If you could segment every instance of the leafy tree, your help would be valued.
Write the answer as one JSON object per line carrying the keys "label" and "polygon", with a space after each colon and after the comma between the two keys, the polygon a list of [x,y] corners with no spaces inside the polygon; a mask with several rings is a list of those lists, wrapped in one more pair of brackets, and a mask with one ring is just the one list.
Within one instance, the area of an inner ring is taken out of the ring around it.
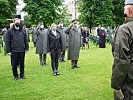
{"label": "leafy tree", "polygon": [[59,8],[60,13],[58,17],[60,17],[56,20],[58,21],[62,20],[64,24],[64,26],[68,26],[70,23],[70,19],[67,7],[66,5],[62,4]]}
{"label": "leafy tree", "polygon": [[31,27],[32,25],[31,16],[29,15],[25,16],[24,15],[24,20],[23,24],[27,26],[27,27]]}
{"label": "leafy tree", "polygon": [[124,1],[126,0],[113,0],[113,5],[114,9],[112,11],[114,15],[114,21],[116,26],[119,25],[121,25],[124,21],[123,13],[124,11],[124,6],[123,8],[124,4]]}
{"label": "leafy tree", "polygon": [[6,25],[9,24],[9,20],[8,22],[7,19],[11,19],[15,17],[14,16],[16,9],[15,11],[16,7],[15,4],[16,6],[16,0],[0,0],[0,8],[1,6],[0,12],[1,16],[0,14],[0,27],[8,26]]}
{"label": "leafy tree", "polygon": [[126,0],[80,0],[79,7],[79,11],[81,14],[79,17],[80,23],[84,23],[82,24],[91,28],[90,29],[95,26],[101,25],[104,26],[116,26],[122,24],[124,20],[123,14],[123,10],[124,2]]}
{"label": "leafy tree", "polygon": [[59,17],[59,7],[62,3],[61,0],[40,0],[42,1],[34,0],[25,0],[26,4],[27,4],[25,8],[24,9],[27,13],[28,11],[28,14],[31,18],[30,22],[31,20],[32,24],[37,24],[42,21],[45,22],[45,23],[47,27],[57,20],[58,17],[59,19],[58,15]]}
{"label": "leafy tree", "polygon": [[112,8],[113,10],[112,1],[110,0],[81,0],[79,4],[79,10],[81,14],[79,18],[80,22],[80,23],[84,23],[82,24],[91,28],[90,29],[95,26],[101,25],[104,26],[109,26],[113,24],[114,24],[113,19],[114,15],[113,17]]}

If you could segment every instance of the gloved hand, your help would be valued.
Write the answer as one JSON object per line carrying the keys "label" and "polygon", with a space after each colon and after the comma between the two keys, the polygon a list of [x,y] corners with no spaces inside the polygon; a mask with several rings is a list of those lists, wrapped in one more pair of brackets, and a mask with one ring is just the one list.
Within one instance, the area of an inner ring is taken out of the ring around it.
{"label": "gloved hand", "polygon": [[119,99],[124,99],[124,96],[121,90],[122,89],[118,90],[114,90],[115,93]]}

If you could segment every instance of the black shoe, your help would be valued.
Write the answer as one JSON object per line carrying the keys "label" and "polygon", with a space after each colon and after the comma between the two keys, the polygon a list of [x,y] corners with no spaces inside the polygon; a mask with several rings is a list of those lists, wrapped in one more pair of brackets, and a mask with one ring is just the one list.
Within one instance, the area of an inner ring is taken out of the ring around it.
{"label": "black shoe", "polygon": [[56,71],[55,73],[54,71],[53,76],[57,76]]}
{"label": "black shoe", "polygon": [[14,80],[18,80],[19,78],[18,77],[14,77]]}
{"label": "black shoe", "polygon": [[25,76],[21,76],[23,77],[19,77],[22,79],[26,79]]}
{"label": "black shoe", "polygon": [[63,58],[62,61],[62,62],[66,62]]}
{"label": "black shoe", "polygon": [[60,75],[60,74],[57,70],[56,75]]}
{"label": "black shoe", "polygon": [[45,63],[42,65],[47,66],[47,64]]}
{"label": "black shoe", "polygon": [[79,66],[75,66],[75,68],[81,68]]}

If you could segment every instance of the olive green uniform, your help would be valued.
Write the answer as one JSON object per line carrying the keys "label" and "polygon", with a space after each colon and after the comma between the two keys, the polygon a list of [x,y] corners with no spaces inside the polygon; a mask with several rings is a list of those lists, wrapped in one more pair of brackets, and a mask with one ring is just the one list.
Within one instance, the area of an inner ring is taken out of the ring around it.
{"label": "olive green uniform", "polygon": [[[112,71],[111,86],[112,88],[117,90],[122,89],[122,91],[124,95],[125,98],[122,100],[133,100],[133,17],[129,19],[125,21],[125,23],[118,28],[115,35],[112,47],[112,51],[114,59],[114,63],[113,66]],[[119,100],[116,95],[114,95],[115,100]]]}

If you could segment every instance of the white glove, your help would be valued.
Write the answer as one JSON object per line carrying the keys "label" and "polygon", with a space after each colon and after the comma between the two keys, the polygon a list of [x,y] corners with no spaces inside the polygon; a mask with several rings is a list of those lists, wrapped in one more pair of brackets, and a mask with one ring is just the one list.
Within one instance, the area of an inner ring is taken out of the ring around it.
{"label": "white glove", "polygon": [[124,96],[121,90],[122,89],[118,90],[114,90],[115,93],[119,99],[124,99]]}

